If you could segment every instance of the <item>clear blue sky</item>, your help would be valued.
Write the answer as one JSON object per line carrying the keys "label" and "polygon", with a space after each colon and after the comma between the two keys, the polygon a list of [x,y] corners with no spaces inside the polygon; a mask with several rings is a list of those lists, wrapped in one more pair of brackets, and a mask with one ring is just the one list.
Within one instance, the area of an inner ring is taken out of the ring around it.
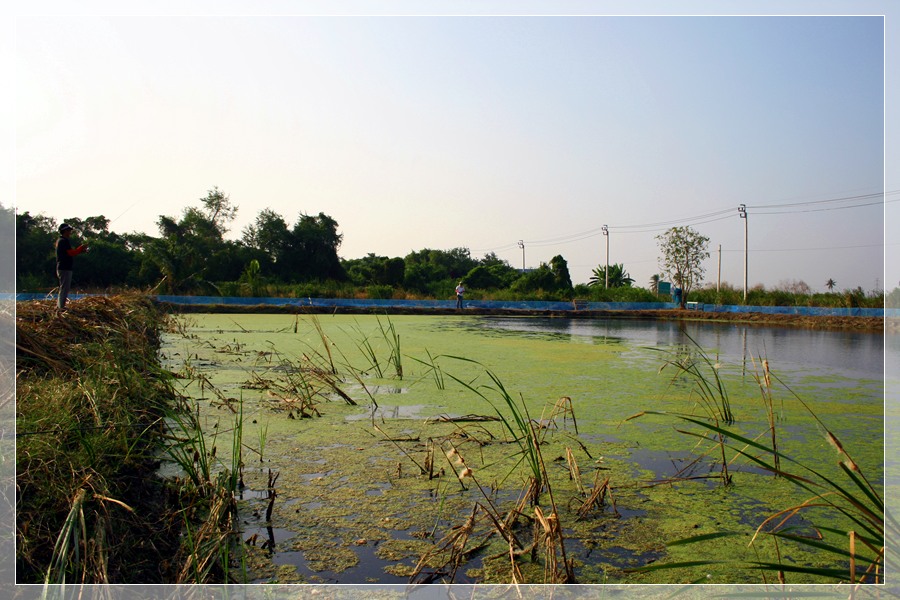
{"label": "clear blue sky", "polygon": [[[706,281],[716,283],[717,247],[722,246],[722,280],[740,287],[743,280],[744,225],[736,207],[749,206],[749,285],[802,280],[818,291],[832,277],[840,288],[900,285],[900,272],[890,264],[897,247],[885,244],[885,224],[900,195],[887,194],[887,208],[867,195],[900,189],[895,180],[885,183],[884,20],[878,16],[613,16],[608,3],[595,3],[603,16],[549,16],[546,1],[520,9],[542,16],[514,16],[507,10],[484,10],[508,16],[395,16],[304,16],[280,3],[251,5],[276,16],[250,16],[236,5],[218,10],[238,16],[189,15],[173,6],[164,16],[122,16],[122,11],[36,11],[50,16],[19,16],[16,22],[16,209],[55,217],[106,215],[114,231],[156,234],[159,215],[178,216],[216,185],[240,208],[231,235],[236,238],[263,208],[271,208],[292,224],[300,212],[335,217],[344,236],[341,257],[402,256],[416,249],[468,247],[476,258],[491,250],[519,268],[524,241],[527,267],[563,255],[577,284],[606,260],[606,241],[599,228],[609,225],[609,261],[622,263],[640,286],[658,271],[656,236],[670,225],[690,225],[711,239]],[[722,3],[703,3],[694,14],[717,14]],[[846,1],[826,12],[847,15]]]}

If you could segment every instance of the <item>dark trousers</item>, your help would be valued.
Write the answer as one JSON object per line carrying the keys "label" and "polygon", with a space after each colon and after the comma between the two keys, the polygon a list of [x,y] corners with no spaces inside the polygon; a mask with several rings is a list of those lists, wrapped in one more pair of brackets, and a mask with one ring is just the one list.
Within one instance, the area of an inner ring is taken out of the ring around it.
{"label": "dark trousers", "polygon": [[57,273],[59,280],[59,293],[57,305],[59,311],[65,308],[71,285],[73,270],[58,270]]}

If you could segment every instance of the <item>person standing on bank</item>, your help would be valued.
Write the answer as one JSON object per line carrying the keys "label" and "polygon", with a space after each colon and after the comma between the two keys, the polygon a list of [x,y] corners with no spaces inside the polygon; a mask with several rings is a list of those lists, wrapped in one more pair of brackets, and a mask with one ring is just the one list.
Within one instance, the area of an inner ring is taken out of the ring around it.
{"label": "person standing on bank", "polygon": [[461,310],[463,307],[463,295],[465,290],[461,281],[455,289],[457,301],[456,308]]}
{"label": "person standing on bank", "polygon": [[57,306],[57,314],[64,311],[71,285],[74,261],[74,257],[88,250],[87,246],[83,244],[74,249],[70,240],[73,229],[69,224],[64,223],[58,227],[60,236],[56,243],[57,267],[57,273],[59,280],[59,292]]}

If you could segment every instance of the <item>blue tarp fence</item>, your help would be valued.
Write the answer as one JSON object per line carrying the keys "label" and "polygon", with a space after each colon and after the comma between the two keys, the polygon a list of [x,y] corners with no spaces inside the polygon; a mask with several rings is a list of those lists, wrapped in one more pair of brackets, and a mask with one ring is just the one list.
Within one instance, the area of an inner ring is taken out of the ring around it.
{"label": "blue tarp fence", "polygon": [[[173,304],[215,305],[236,305],[253,306],[264,305],[333,308],[347,307],[368,309],[387,308],[427,308],[455,309],[456,300],[349,299],[319,298],[262,298],[158,295],[152,297],[158,301]],[[494,301],[466,300],[463,305],[467,308],[545,311],[600,311],[661,310],[678,308],[676,303],[627,302],[590,302],[578,300],[569,302],[527,301]],[[810,316],[900,317],[900,309],[866,308],[837,308],[815,307],[720,305],[688,302],[687,306],[689,310],[712,312],[787,314]],[[0,299],[21,301],[51,299],[55,296],[44,294],[0,294]],[[69,298],[77,299],[86,295],[72,294]]]}

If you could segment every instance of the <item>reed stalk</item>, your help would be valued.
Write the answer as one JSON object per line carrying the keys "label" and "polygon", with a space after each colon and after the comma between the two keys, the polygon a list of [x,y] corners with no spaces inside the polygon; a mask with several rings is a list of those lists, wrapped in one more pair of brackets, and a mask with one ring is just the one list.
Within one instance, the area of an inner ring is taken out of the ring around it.
{"label": "reed stalk", "polygon": [[389,363],[393,366],[395,375],[398,379],[403,380],[403,373],[401,349],[400,336],[391,320],[388,316],[386,328],[376,314],[376,318],[382,335],[389,348]]}
{"label": "reed stalk", "polygon": [[692,381],[691,397],[696,399],[709,418],[727,425],[733,424],[735,420],[726,387],[719,373],[720,365],[706,354],[698,343],[685,332],[681,332],[692,342],[692,349],[679,356],[675,356],[665,361],[659,372],[671,367],[676,370],[671,382],[685,376]]}
{"label": "reed stalk", "polygon": [[375,375],[379,378],[383,378],[384,374],[377,354],[370,340],[369,336],[363,333],[358,323],[355,328],[360,338],[356,341],[356,345],[361,354],[366,360],[370,370],[374,371]]}
{"label": "reed stalk", "polygon": [[333,343],[325,333],[320,322],[314,314],[311,318],[314,327],[317,332],[322,343],[323,348],[327,357],[328,369],[331,374],[336,375],[337,371],[332,354],[331,348]]}
{"label": "reed stalk", "polygon": [[[476,387],[470,383],[448,373],[451,378],[486,401],[496,413],[507,432],[518,446],[522,457],[529,469],[533,485],[532,504],[538,504],[545,480],[541,460],[538,441],[531,426],[531,420],[523,399],[520,405],[515,401],[497,376],[477,361],[462,357],[451,356],[447,358],[473,363],[483,368],[493,385],[480,385]],[[487,394],[498,395],[508,412],[503,412]]]}
{"label": "reed stalk", "polygon": [[260,463],[264,463],[264,453],[268,435],[268,421],[264,422],[266,423],[260,425],[260,426],[257,430],[257,435],[259,447],[259,459]]}
{"label": "reed stalk", "polygon": [[445,390],[446,385],[445,384],[443,371],[436,361],[438,357],[432,356],[430,352],[426,348],[426,353],[428,357],[428,362],[415,357],[409,356],[409,358],[428,368],[428,371],[432,376],[435,386],[439,390]]}
{"label": "reed stalk", "polygon": [[87,490],[82,488],[77,491],[72,501],[70,509],[55,544],[51,562],[44,579],[45,593],[49,584],[65,585],[68,572],[81,569],[81,581],[84,581],[84,575],[86,571],[86,561],[84,556],[87,548],[87,529],[83,508],[88,494]]}
{"label": "reed stalk", "polygon": [[[777,381],[797,400],[824,432],[825,438],[838,455],[839,478],[783,453],[774,442],[769,446],[709,420],[692,416],[653,411],[645,414],[666,415],[700,428],[700,432],[681,430],[685,434],[709,440],[705,432],[711,433],[723,446],[728,445],[735,453],[758,467],[790,482],[810,495],[805,501],[787,507],[766,518],[753,532],[751,547],[764,537],[772,540],[778,550],[780,542],[790,542],[831,557],[837,564],[844,563],[850,566],[795,565],[782,561],[780,549],[775,560],[732,562],[709,560],[652,565],[638,570],[643,571],[722,564],[750,570],[776,572],[780,581],[786,581],[787,573],[795,573],[831,582],[866,583],[881,583],[885,569],[885,538],[895,538],[900,532],[900,527],[890,515],[886,520],[884,502],[880,491],[872,485],[837,437],[798,395],[776,377],[766,363],[762,374],[767,414],[771,415],[771,381]],[[746,536],[745,532],[716,532],[669,542],[670,546],[704,543],[711,539]],[[791,518],[805,513],[822,536],[815,538],[800,533],[791,525]],[[838,522],[845,523],[846,530],[833,525]]]}

